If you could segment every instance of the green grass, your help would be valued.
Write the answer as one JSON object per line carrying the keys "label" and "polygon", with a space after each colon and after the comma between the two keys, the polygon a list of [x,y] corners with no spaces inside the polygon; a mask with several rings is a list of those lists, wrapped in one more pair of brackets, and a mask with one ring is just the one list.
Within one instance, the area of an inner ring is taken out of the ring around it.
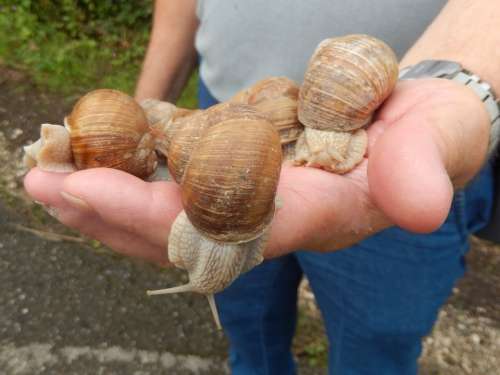
{"label": "green grass", "polygon": [[[73,98],[96,88],[113,88],[132,94],[139,72],[148,41],[150,24],[147,18],[141,21],[119,19],[130,15],[129,9],[122,9],[113,20],[108,21],[100,14],[101,19],[94,21],[95,30],[88,28],[89,21],[82,18],[82,9],[68,1],[62,1],[63,10],[56,10],[49,2],[40,0],[40,2],[22,1],[17,5],[5,6],[0,5],[0,64],[25,72],[35,84],[47,91],[54,92]],[[191,79],[178,103],[180,107],[197,108],[196,91],[196,73]],[[40,9],[56,13],[39,15]],[[60,22],[48,22],[43,19],[60,19]],[[127,26],[127,22],[137,22],[134,27]],[[101,6],[100,2],[89,10]],[[141,11],[147,15],[150,10]]]}

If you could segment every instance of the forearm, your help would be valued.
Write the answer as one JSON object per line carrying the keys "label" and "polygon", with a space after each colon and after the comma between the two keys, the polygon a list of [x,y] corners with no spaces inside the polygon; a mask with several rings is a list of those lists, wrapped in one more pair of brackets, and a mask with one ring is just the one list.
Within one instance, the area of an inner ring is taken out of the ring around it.
{"label": "forearm", "polygon": [[148,98],[164,99],[173,102],[177,100],[196,63],[196,52],[194,46],[194,40],[198,22],[195,11],[196,5],[196,0],[158,0],[155,4],[153,26],[147,52],[142,67],[142,71],[137,84],[135,96],[138,101]]}
{"label": "forearm", "polygon": [[436,59],[453,60],[459,62],[467,69],[478,75],[492,86],[496,93],[500,93],[500,41],[500,30],[498,26],[500,17],[500,0],[450,0],[426,31],[404,57],[401,63],[402,67],[410,65],[426,59]]}

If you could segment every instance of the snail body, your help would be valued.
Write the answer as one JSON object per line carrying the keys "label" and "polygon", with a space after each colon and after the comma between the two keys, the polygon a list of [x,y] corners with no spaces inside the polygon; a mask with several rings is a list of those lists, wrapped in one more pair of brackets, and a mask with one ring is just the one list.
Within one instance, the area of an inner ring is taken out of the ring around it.
{"label": "snail body", "polygon": [[179,108],[168,102],[161,101],[156,99],[147,99],[140,102],[140,104],[146,115],[152,130],[151,131],[155,139],[155,149],[167,157],[168,153],[168,150],[171,139],[178,129],[183,124],[180,119],[203,111]]}
{"label": "snail body", "polygon": [[[199,231],[188,218],[186,212],[182,211],[173,223],[172,231],[169,237],[169,260],[177,267],[188,271],[190,280],[188,284],[165,290],[170,293],[185,292],[196,292],[209,296],[224,289],[241,274],[248,271],[263,261],[262,253],[268,238],[267,230],[260,236],[252,240],[237,243],[217,241]],[[150,292],[149,294],[162,294],[159,292]]]}
{"label": "snail body", "polygon": [[178,109],[174,104],[168,102],[162,101],[155,99],[146,99],[142,101],[141,100],[140,105],[144,111],[149,124],[152,125],[162,121],[168,122],[168,121],[174,114]]}
{"label": "snail body", "polygon": [[385,43],[371,36],[360,34],[328,39],[319,44],[310,61],[299,93],[298,118],[306,128],[296,144],[296,164],[314,166],[338,173],[346,173],[362,160],[367,146],[367,136],[363,127],[369,124],[375,111],[391,93],[396,83],[398,75],[398,65],[396,55]]}
{"label": "snail body", "polygon": [[63,127],[59,125],[47,124],[42,124],[40,131],[40,139],[34,143],[24,147],[24,155],[23,162],[28,168],[32,168],[38,165],[42,169],[48,171],[64,173],[72,172],[76,170],[73,161],[70,140],[67,130]]}

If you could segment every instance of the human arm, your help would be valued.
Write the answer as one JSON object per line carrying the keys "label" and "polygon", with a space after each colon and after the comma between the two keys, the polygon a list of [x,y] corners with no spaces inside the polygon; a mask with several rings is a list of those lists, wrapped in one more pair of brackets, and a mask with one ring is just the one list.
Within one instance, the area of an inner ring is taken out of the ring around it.
{"label": "human arm", "polygon": [[500,90],[500,51],[498,47],[500,42],[500,32],[498,28],[498,20],[500,16],[500,1],[450,0],[433,22],[421,36],[410,50],[406,53],[401,62],[402,67],[414,64],[425,59],[439,59],[459,61],[464,67],[478,75],[490,84],[497,94]]}
{"label": "human arm", "polygon": [[157,0],[155,3],[153,25],[149,44],[135,92],[135,98],[139,101],[149,98],[164,100],[175,103],[196,64],[197,56],[194,44],[195,33],[198,26],[198,20],[196,16],[196,0]]}

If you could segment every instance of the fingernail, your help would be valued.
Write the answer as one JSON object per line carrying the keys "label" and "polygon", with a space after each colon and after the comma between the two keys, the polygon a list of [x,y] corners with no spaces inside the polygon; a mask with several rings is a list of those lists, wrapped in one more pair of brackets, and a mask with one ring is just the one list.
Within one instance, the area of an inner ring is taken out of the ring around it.
{"label": "fingernail", "polygon": [[63,191],[60,193],[63,199],[73,207],[79,209],[79,210],[92,211],[92,208],[82,199]]}

